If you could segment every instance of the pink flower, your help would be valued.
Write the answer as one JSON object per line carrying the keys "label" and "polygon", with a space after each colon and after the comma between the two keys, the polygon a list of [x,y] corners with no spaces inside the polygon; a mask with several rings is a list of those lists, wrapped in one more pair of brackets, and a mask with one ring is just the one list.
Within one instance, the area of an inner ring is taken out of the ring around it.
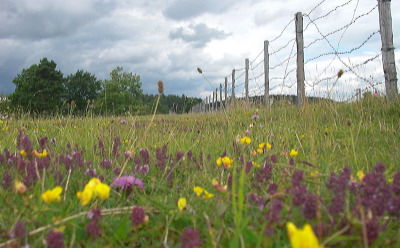
{"label": "pink flower", "polygon": [[143,182],[140,179],[136,178],[132,175],[130,176],[126,176],[116,177],[111,185],[111,186],[123,188],[127,188],[132,186],[135,185],[141,187],[139,188],[143,188],[144,186]]}

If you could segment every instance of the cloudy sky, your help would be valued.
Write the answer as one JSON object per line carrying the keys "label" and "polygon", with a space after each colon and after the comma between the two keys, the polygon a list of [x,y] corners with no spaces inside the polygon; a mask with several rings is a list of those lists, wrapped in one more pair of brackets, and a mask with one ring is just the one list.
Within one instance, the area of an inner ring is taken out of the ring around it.
{"label": "cloudy sky", "polygon": [[[156,93],[156,81],[160,79],[165,82],[165,90],[167,94],[183,94],[191,96],[206,96],[223,81],[224,77],[230,74],[233,68],[242,69],[245,58],[249,58],[251,62],[250,84],[253,94],[262,87],[262,77],[257,77],[262,71],[262,56],[257,56],[263,50],[263,40],[273,40],[294,17],[295,12],[309,13],[321,0],[288,0],[284,1],[270,0],[122,0],[0,0],[0,93],[6,94],[14,91],[12,80],[21,70],[39,62],[41,58],[46,57],[55,61],[65,76],[82,69],[93,73],[100,79],[106,79],[110,71],[117,66],[122,66],[124,70],[139,74],[142,79],[144,92],[149,93]],[[344,4],[326,17],[315,21],[321,33],[326,34],[351,22],[355,24],[333,34],[329,38],[336,51],[347,51],[357,47],[371,35],[367,43],[350,54],[343,55],[342,61],[326,56],[310,61],[306,66],[306,75],[309,86],[315,91],[329,90],[329,85],[324,85],[318,79],[337,73],[337,69],[346,69],[343,63],[354,65],[380,52],[380,34],[372,34],[379,29],[377,8],[363,17],[377,4],[377,0],[330,0],[324,2],[310,13],[311,20],[324,15],[337,6]],[[270,58],[272,66],[279,64],[292,54],[294,31],[293,21],[276,41],[271,42],[270,52],[277,52]],[[379,80],[381,70],[380,57],[367,64],[357,68],[357,75],[349,73],[349,77],[341,83],[346,83],[354,87],[361,87],[368,84],[364,79]],[[296,74],[292,73],[282,80],[284,74],[294,68],[295,57],[271,71],[271,88],[284,83],[290,85]],[[333,52],[326,40],[320,40],[305,50],[306,61],[323,53]],[[392,11],[395,48],[400,47],[400,13],[393,10],[400,9],[400,1],[392,1]],[[321,36],[312,22],[304,33],[305,45]],[[197,73],[196,67],[202,67],[207,80]],[[396,64],[400,65],[400,55],[396,51]],[[284,89],[282,86],[281,91],[295,91],[295,87]],[[304,16],[304,27],[310,20]],[[238,78],[239,90],[242,78]],[[288,43],[283,50],[278,49]]]}

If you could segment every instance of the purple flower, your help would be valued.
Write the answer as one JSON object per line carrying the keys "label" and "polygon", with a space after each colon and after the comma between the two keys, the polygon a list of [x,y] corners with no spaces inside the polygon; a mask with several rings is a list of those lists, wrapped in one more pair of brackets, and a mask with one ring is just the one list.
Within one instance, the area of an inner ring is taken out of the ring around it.
{"label": "purple flower", "polygon": [[126,124],[127,124],[127,120],[123,119],[118,122],[123,125]]}
{"label": "purple flower", "polygon": [[119,154],[118,149],[121,144],[120,138],[118,137],[117,136],[114,140],[112,147],[112,156],[116,158],[117,156],[118,158]]}
{"label": "purple flower", "polygon": [[256,194],[256,193],[249,193],[248,195],[248,199],[250,203],[255,204],[261,211],[265,206],[265,200],[261,197]]}
{"label": "purple flower", "polygon": [[86,230],[86,234],[91,237],[93,238],[97,238],[101,236],[101,228],[99,224],[99,221],[95,219],[91,219],[87,224],[85,228]]}
{"label": "purple flower", "polygon": [[100,220],[102,218],[101,211],[101,210],[97,208],[94,208],[90,210],[87,214],[87,218],[91,219]]}
{"label": "purple flower", "polygon": [[295,187],[294,187],[291,189],[291,193],[293,197],[292,200],[292,204],[295,206],[301,206],[306,200],[307,194],[307,190],[305,186],[303,185],[299,185]]}
{"label": "purple flower", "polygon": [[268,194],[272,195],[278,192],[278,185],[277,185],[273,183],[271,183],[268,187],[268,191],[267,189]]}
{"label": "purple flower", "polygon": [[176,161],[180,161],[184,156],[184,153],[182,152],[177,152],[176,155]]}
{"label": "purple flower", "polygon": [[136,173],[144,175],[147,175],[149,171],[149,167],[146,163],[145,165],[136,165],[135,169]]}
{"label": "purple flower", "polygon": [[379,236],[379,229],[380,229],[378,221],[375,219],[371,219],[366,221],[367,236],[368,240],[368,244],[371,245]]}
{"label": "purple flower", "polygon": [[300,170],[297,170],[293,173],[292,178],[292,186],[294,187],[299,186],[303,179],[304,172]]}
{"label": "purple flower", "polygon": [[273,198],[271,202],[269,211],[266,216],[267,221],[268,221],[271,223],[275,223],[279,222],[279,217],[280,213],[283,208],[283,201],[277,198]]}
{"label": "purple flower", "polygon": [[104,159],[104,160],[100,162],[100,166],[106,169],[108,169],[112,167],[112,161],[108,159]]}
{"label": "purple flower", "polygon": [[256,113],[254,114],[253,114],[251,118],[254,120],[258,119],[259,117],[260,116]]}
{"label": "purple flower", "polygon": [[278,162],[278,158],[277,154],[272,154],[271,156],[271,160],[273,163],[277,163]]}
{"label": "purple flower", "polygon": [[11,186],[12,182],[12,178],[9,172],[4,172],[2,180],[2,186],[5,188],[9,188]]}
{"label": "purple flower", "polygon": [[131,216],[132,225],[136,227],[144,223],[146,218],[145,212],[143,208],[141,207],[135,207],[132,209]]}
{"label": "purple flower", "polygon": [[136,178],[132,175],[128,176],[126,176],[116,177],[111,185],[112,186],[122,188],[127,188],[135,185],[141,187],[139,188],[143,188],[144,186],[143,182],[140,179]]}
{"label": "purple flower", "polygon": [[141,148],[139,152],[142,159],[143,164],[148,164],[150,161],[150,155],[148,150],[144,148]]}
{"label": "purple flower", "polygon": [[11,234],[12,239],[13,238],[16,238],[20,240],[23,240],[27,234],[25,224],[23,222],[19,221],[15,224],[15,225],[13,230]]}
{"label": "purple flower", "polygon": [[315,219],[317,215],[318,201],[318,197],[312,194],[308,194],[306,198],[302,208],[302,212],[305,218],[310,219]]}
{"label": "purple flower", "polygon": [[64,237],[62,233],[57,231],[52,231],[47,235],[46,240],[46,244],[48,248],[64,248]]}
{"label": "purple flower", "polygon": [[181,235],[181,248],[193,248],[202,246],[203,242],[200,239],[200,232],[197,230],[193,228],[185,228]]}
{"label": "purple flower", "polygon": [[42,150],[43,149],[44,149],[48,140],[48,137],[44,137],[39,139],[39,144]]}

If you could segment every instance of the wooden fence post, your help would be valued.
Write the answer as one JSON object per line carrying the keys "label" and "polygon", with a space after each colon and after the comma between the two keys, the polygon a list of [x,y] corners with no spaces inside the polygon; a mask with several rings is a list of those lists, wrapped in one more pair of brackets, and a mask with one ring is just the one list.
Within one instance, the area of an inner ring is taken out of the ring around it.
{"label": "wooden fence post", "polygon": [[235,69],[233,69],[232,72],[232,91],[231,98],[231,102],[232,104],[235,100]]}
{"label": "wooden fence post", "polygon": [[225,95],[224,100],[225,98],[224,103],[224,107],[228,106],[226,105],[227,103],[227,89],[228,85],[227,87],[228,80],[226,76],[225,79],[225,84],[224,97]]}
{"label": "wooden fence post", "polygon": [[391,9],[391,0],[378,0],[379,21],[380,27],[380,31],[382,46],[382,58],[385,81],[386,94],[389,101],[394,101],[398,94],[397,81],[397,75],[396,70],[394,49],[393,42],[392,24]]}
{"label": "wooden fence post", "polygon": [[222,109],[223,108],[222,99],[222,84],[220,84],[220,99],[219,108]]}
{"label": "wooden fence post", "polygon": [[207,106],[209,106],[208,97],[209,96],[206,96],[205,107],[205,112],[208,112],[209,111],[209,107]]}
{"label": "wooden fence post", "polygon": [[267,110],[271,109],[270,108],[269,93],[269,52],[268,48],[269,46],[269,42],[270,41],[266,40],[264,42],[264,103],[266,106]]}
{"label": "wooden fence post", "polygon": [[215,93],[216,92],[212,91],[212,112],[214,112],[215,108]]}
{"label": "wooden fence post", "polygon": [[215,93],[215,110],[218,110],[218,88],[216,88]]}
{"label": "wooden fence post", "polygon": [[304,83],[305,79],[304,70],[304,50],[303,29],[303,17],[301,12],[297,12],[295,16],[296,32],[297,55],[297,104],[300,106],[304,105],[305,101],[305,87]]}
{"label": "wooden fence post", "polygon": [[249,60],[247,57],[245,60],[245,99],[246,103],[249,103],[249,88],[248,90],[249,82]]}

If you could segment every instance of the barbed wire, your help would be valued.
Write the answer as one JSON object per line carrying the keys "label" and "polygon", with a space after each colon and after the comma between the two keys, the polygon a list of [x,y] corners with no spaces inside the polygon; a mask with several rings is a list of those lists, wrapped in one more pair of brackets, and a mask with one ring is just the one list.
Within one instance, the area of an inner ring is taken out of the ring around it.
{"label": "barbed wire", "polygon": [[250,64],[254,63],[258,58],[262,53],[263,55],[264,49],[262,49],[256,56],[253,60],[250,61]]}
{"label": "barbed wire", "polygon": [[[326,34],[325,37],[328,37],[336,33],[346,29],[350,26],[354,24],[358,20],[363,17],[368,15],[374,11],[377,7],[379,5],[375,5],[373,8],[366,12],[358,16],[352,20],[352,21],[345,25],[337,29]],[[322,40],[325,38],[321,37],[319,38],[317,38],[306,45],[305,44],[304,49],[306,49],[308,48],[317,42]],[[313,24],[316,28],[317,27],[316,23],[312,20],[310,16],[306,14],[303,15],[303,16],[308,18],[310,22],[309,24]],[[303,32],[305,31],[304,29]]]}
{"label": "barbed wire", "polygon": [[[253,69],[255,69],[259,67],[259,65],[261,65],[264,61],[264,59],[260,60],[254,67],[253,65]],[[249,64],[252,65],[252,63]]]}
{"label": "barbed wire", "polygon": [[295,42],[293,42],[291,50],[289,57],[288,57],[276,65],[272,66],[269,67],[270,70],[272,70],[276,68],[281,66],[287,62],[291,60],[290,59],[296,56],[297,54],[297,52],[293,54],[293,50],[294,48]]}
{"label": "barbed wire", "polygon": [[330,45],[331,47],[334,51],[332,52],[323,53],[317,56],[311,58],[304,62],[306,63],[303,64],[307,64],[307,63],[322,57],[330,55],[339,55],[350,54],[355,51],[360,49],[362,47],[375,35],[381,32],[379,30],[372,33],[358,46],[346,51],[338,52],[334,47]]}
{"label": "barbed wire", "polygon": [[293,17],[285,26],[281,31],[279,35],[278,35],[274,38],[269,41],[270,44],[274,42],[280,38],[283,34],[285,30],[289,27],[289,25],[293,23],[295,19]]}
{"label": "barbed wire", "polygon": [[[332,9],[325,14],[320,16],[313,19],[314,22],[318,20],[322,19],[328,16],[339,9],[340,8],[341,8],[347,5],[353,1],[355,0],[350,0],[342,4],[337,6],[333,9]],[[310,21],[309,24],[308,22],[303,30],[304,33],[308,28],[311,23]],[[310,14],[309,12],[308,14],[304,14],[309,16]]]}
{"label": "barbed wire", "polygon": [[[327,77],[315,80],[312,84],[312,85],[309,84],[310,87],[313,87],[324,81],[326,81],[334,79],[338,77],[338,73],[335,73],[334,75]],[[354,69],[364,65],[368,64],[368,63],[373,61],[381,56],[381,53],[379,53],[374,56],[362,62],[352,66],[352,69]],[[351,70],[347,69],[343,71],[344,73],[351,72],[349,71]],[[319,78],[319,77],[320,76],[316,77]]]}
{"label": "barbed wire", "polygon": [[307,14],[309,15],[319,7],[325,2],[327,1],[325,0],[323,0],[321,1],[310,10]]}
{"label": "barbed wire", "polygon": [[289,40],[288,41],[287,43],[276,50],[275,50],[271,53],[268,55],[271,56],[281,51],[286,48],[286,47],[290,45],[290,43],[295,41],[295,38]]}

